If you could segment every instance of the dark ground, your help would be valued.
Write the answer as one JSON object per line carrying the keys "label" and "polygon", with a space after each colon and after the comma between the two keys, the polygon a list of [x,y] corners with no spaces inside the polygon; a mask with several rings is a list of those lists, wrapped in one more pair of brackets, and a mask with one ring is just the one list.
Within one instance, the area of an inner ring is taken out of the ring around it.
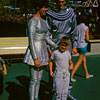
{"label": "dark ground", "polygon": [[[71,95],[79,100],[100,100],[100,73],[100,55],[93,55],[91,56],[87,56],[87,64],[89,73],[94,75],[94,77],[89,79],[85,79],[85,74],[81,65],[80,67],[76,73],[75,77],[77,80],[77,82],[76,83],[72,83],[70,84],[74,87],[71,90]],[[28,97],[29,97],[28,92],[29,77],[29,73],[28,66],[22,63],[14,63],[9,66],[7,64],[7,68],[8,72],[7,76],[4,76],[4,88],[1,95],[0,96],[0,100],[29,100]],[[49,71],[45,70],[41,83],[40,94],[40,100],[49,100],[49,99],[51,95],[49,95],[49,91],[48,78],[48,72]],[[72,59],[75,64],[77,57],[73,57]],[[67,100],[72,100],[70,99],[69,99]],[[1,88],[0,90],[2,90]]]}

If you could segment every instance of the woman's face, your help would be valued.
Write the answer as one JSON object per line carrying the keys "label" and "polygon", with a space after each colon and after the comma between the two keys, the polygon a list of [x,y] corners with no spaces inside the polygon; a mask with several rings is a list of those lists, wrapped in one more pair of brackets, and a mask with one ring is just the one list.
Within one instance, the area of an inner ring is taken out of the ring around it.
{"label": "woman's face", "polygon": [[39,11],[39,12],[41,16],[45,16],[46,15],[46,11],[47,9],[44,5]]}

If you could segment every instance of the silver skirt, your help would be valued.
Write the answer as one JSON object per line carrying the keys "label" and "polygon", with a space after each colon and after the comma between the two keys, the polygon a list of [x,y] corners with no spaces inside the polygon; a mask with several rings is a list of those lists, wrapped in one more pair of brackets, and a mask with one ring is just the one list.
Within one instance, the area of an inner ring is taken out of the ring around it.
{"label": "silver skirt", "polygon": [[[49,61],[47,48],[46,41],[45,39],[38,39],[34,41],[34,45],[37,57],[38,58],[40,62],[40,66],[47,65],[48,65],[48,61]],[[33,65],[34,67],[34,58],[32,56],[31,50],[29,45],[28,47],[24,58],[24,62],[30,65]]]}

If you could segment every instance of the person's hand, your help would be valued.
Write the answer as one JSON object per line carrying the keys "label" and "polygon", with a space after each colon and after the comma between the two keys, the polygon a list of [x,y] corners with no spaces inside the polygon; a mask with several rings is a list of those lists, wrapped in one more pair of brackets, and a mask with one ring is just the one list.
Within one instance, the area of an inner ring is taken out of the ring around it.
{"label": "person's hand", "polygon": [[54,75],[54,74],[51,70],[50,75],[52,78]]}
{"label": "person's hand", "polygon": [[72,54],[77,54],[77,48],[73,48],[72,50]]}
{"label": "person's hand", "polygon": [[36,67],[40,68],[38,67],[40,67],[40,61],[38,59],[34,59],[35,68]]}
{"label": "person's hand", "polygon": [[3,71],[4,75],[7,75],[7,71],[5,70]]}

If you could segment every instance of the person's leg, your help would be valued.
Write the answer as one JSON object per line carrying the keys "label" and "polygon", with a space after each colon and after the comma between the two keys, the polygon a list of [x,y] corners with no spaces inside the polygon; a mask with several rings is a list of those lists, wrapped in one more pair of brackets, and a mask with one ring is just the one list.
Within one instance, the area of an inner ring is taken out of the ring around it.
{"label": "person's leg", "polygon": [[38,80],[36,86],[36,88],[35,99],[38,100],[39,91],[40,87],[40,82],[42,78],[43,69],[42,71],[41,69],[38,73]]}
{"label": "person's leg", "polygon": [[30,70],[30,74],[31,78],[30,81],[29,92],[30,100],[38,100],[38,96],[39,92],[40,82],[42,75],[42,70],[40,71],[39,69],[31,67]]}
{"label": "person's leg", "polygon": [[70,79],[70,73],[68,72],[64,74],[65,80],[64,78],[62,84],[63,82],[62,88],[63,86],[62,91],[62,99],[60,100],[67,100],[68,95],[68,91]]}
{"label": "person's leg", "polygon": [[54,77],[53,85],[54,87],[56,100],[62,100],[62,91],[63,87],[62,89],[63,85],[63,75],[62,74],[57,72]]}
{"label": "person's leg", "polygon": [[52,100],[53,92],[53,77],[50,76],[50,73],[49,75],[49,94],[50,98],[49,96],[48,100]]}
{"label": "person's leg", "polygon": [[87,68],[86,62],[86,58],[85,55],[82,62],[84,70],[86,74],[86,76],[89,74]]}
{"label": "person's leg", "polygon": [[74,67],[71,74],[71,80],[72,82],[76,82],[76,81],[73,77],[75,73],[79,67],[82,62],[84,55],[80,54]]}
{"label": "person's leg", "polygon": [[[53,83],[53,77],[50,76],[50,72],[49,75],[49,96],[48,100],[52,100],[53,96],[54,96],[54,92]],[[55,69],[55,67],[56,65],[53,63],[53,73]]]}
{"label": "person's leg", "polygon": [[94,77],[92,76],[94,75],[90,75],[88,72],[86,62],[86,57],[84,55],[83,60],[83,64],[82,62],[84,70],[86,74],[86,78]]}

